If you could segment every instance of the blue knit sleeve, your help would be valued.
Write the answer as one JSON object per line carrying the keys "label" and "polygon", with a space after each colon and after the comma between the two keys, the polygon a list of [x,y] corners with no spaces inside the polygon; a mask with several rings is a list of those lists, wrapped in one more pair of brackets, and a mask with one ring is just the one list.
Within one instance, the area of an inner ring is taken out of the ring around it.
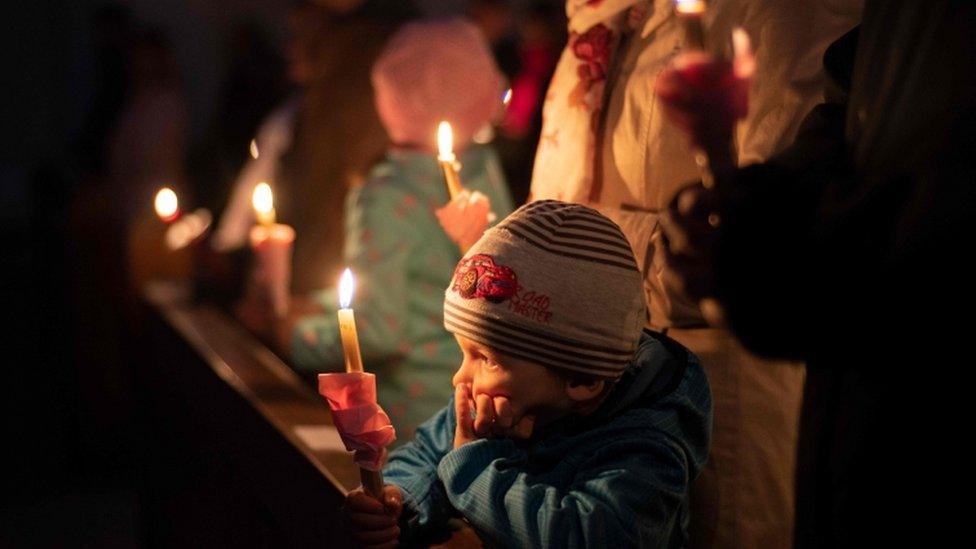
{"label": "blue knit sleeve", "polygon": [[448,405],[417,429],[413,439],[392,453],[383,471],[385,483],[399,486],[404,497],[404,512],[401,522],[405,527],[407,536],[444,525],[450,517],[457,515],[447,498],[437,473],[437,467],[443,457],[452,450],[456,423],[453,398]]}
{"label": "blue knit sleeve", "polygon": [[688,464],[681,446],[666,433],[658,431],[652,435],[609,441],[588,456],[570,455],[565,460],[580,460],[571,482],[565,486],[555,486],[520,466],[522,452],[511,440],[493,439],[474,441],[451,452],[441,461],[438,472],[448,498],[480,535],[502,546],[561,547],[667,547],[676,529],[680,529],[681,511],[689,478]]}

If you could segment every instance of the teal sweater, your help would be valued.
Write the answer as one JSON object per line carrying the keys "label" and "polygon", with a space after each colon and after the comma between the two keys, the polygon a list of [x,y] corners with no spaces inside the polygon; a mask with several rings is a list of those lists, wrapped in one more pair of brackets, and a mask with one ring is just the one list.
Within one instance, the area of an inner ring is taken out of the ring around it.
{"label": "teal sweater", "polygon": [[[462,254],[439,224],[433,211],[449,201],[441,172],[433,154],[392,150],[371,172],[365,184],[351,191],[346,202],[346,226],[345,263],[355,272],[356,288],[353,303],[365,369],[377,375],[379,403],[391,416],[400,442],[410,439],[416,427],[436,412],[452,395],[451,379],[462,358],[453,336],[443,328],[442,317],[444,291]],[[291,363],[300,371],[338,371],[344,366],[336,312],[339,306],[335,286],[315,295],[324,313],[301,320],[292,336]],[[490,198],[493,210],[501,220],[513,207],[496,155],[490,147],[474,145],[460,156],[462,184],[468,189],[480,191]]]}

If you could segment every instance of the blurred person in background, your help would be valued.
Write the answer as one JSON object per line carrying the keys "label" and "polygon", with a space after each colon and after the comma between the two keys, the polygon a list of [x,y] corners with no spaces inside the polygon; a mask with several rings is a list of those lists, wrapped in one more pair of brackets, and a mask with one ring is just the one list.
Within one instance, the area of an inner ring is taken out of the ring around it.
{"label": "blurred person in background", "polygon": [[[218,108],[212,119],[207,139],[191,152],[190,168],[201,203],[217,213],[226,207],[235,182],[246,163],[252,159],[250,142],[258,137],[259,130],[265,120],[273,116],[272,112],[299,92],[300,83],[288,78],[284,48],[285,38],[276,36],[276,29],[268,29],[269,21],[247,20],[232,29],[226,57],[228,67],[223,75]],[[291,6],[281,17],[282,23],[288,19],[284,16],[297,10]]]}
{"label": "blurred person in background", "polygon": [[[465,188],[488,197],[498,216],[505,217],[513,207],[497,157],[490,146],[472,143],[472,137],[491,122],[499,107],[504,81],[478,28],[460,19],[419,21],[407,24],[391,40],[372,70],[376,107],[393,144],[382,161],[374,165],[367,180],[352,190],[345,205],[346,238],[344,262],[356,275],[355,301],[362,353],[378,380],[378,399],[390,415],[402,441],[409,440],[415,428],[433,414],[452,393],[451,376],[462,356],[455,340],[442,326],[443,292],[462,253],[437,222],[450,199],[437,158],[436,128],[441,120],[450,120],[462,168],[460,176]],[[319,311],[310,315],[298,311],[278,329],[279,345],[290,349],[290,361],[299,370],[312,373],[343,368],[343,357],[337,319],[338,297],[334,286],[315,295]],[[488,217],[487,201],[483,198],[471,207]]]}
{"label": "blurred person in background", "polygon": [[549,1],[537,1],[530,4],[518,21],[517,29],[519,38],[516,51],[518,56],[518,69],[510,75],[511,93],[503,121],[500,125],[494,143],[500,154],[513,196],[517,203],[523,203],[528,197],[535,150],[542,127],[542,108],[547,87],[556,65],[560,51],[566,39],[565,26],[565,12],[560,4]]}
{"label": "blurred person in background", "polygon": [[[625,1],[596,4],[572,0],[567,3],[570,37],[547,94],[542,134],[533,173],[531,197],[569,200],[591,205],[618,223],[630,241],[643,271],[649,311],[648,327],[667,334],[692,350],[702,360],[713,393],[714,409],[713,438],[708,463],[691,491],[690,547],[787,547],[792,546],[798,425],[804,375],[801,363],[761,359],[745,350],[727,330],[709,326],[696,301],[684,295],[669,276],[663,260],[659,214],[672,194],[701,173],[684,134],[662,115],[653,88],[654,81],[677,51],[688,48],[673,1]],[[710,2],[703,20],[707,49],[729,55],[732,28],[743,27],[753,41],[758,69],[749,92],[750,112],[737,131],[734,155],[741,164],[762,159],[790,144],[803,117],[821,100],[825,82],[820,58],[829,43],[858,23],[861,2],[763,2],[747,1]]]}
{"label": "blurred person in background", "polygon": [[516,22],[517,18],[512,0],[473,0],[467,8],[467,16],[480,30],[489,44],[496,62],[503,75],[510,80],[517,74],[521,67],[518,50],[520,37],[517,31]]}
{"label": "blurred person in background", "polygon": [[296,19],[297,39],[288,54],[291,77],[306,82],[296,115],[291,146],[283,156],[280,175],[273,182],[279,219],[295,228],[297,235],[294,248],[292,292],[301,295],[320,288],[337,278],[340,271],[344,238],[344,201],[348,189],[362,182],[369,168],[381,157],[389,143],[371,99],[370,70],[387,39],[409,12],[403,3],[390,0],[318,0],[317,5],[304,7],[306,15]]}
{"label": "blurred person in background", "polygon": [[177,67],[167,38],[159,31],[148,29],[137,34],[131,46],[129,64],[130,93],[123,105],[108,141],[108,176],[115,200],[127,210],[123,213],[130,218],[138,213],[152,210],[147,208],[156,189],[163,183],[183,188],[185,179],[184,159],[186,142],[187,114],[180,86]]}
{"label": "blurred person in background", "polygon": [[[687,185],[670,204],[664,219],[670,269],[692,298],[713,298],[733,333],[754,352],[808,361],[798,468],[796,547],[941,547],[954,545],[970,531],[970,506],[951,503],[972,484],[972,469],[964,458],[970,443],[958,431],[972,413],[972,388],[955,373],[964,363],[972,337],[973,263],[960,259],[972,237],[976,205],[976,68],[976,4],[951,1],[867,1],[862,25],[833,43],[822,60],[831,82],[825,100],[807,116],[793,145],[767,161],[728,172],[710,192],[700,184]],[[708,143],[707,129],[715,129],[725,94],[677,76],[683,72],[729,74],[727,62],[700,55],[679,57],[661,78],[662,106],[671,108],[696,143]],[[718,228],[706,220],[718,214]]]}
{"label": "blurred person in background", "polygon": [[[303,296],[336,279],[340,271],[344,233],[344,202],[348,189],[361,182],[370,166],[383,155],[388,141],[372,102],[369,70],[390,33],[413,12],[405,3],[386,0],[320,0],[294,2],[289,15],[290,34],[284,50],[289,80],[297,86],[297,91],[264,119],[254,138],[257,157],[246,162],[233,186],[213,240],[214,248],[225,253],[245,246],[249,228],[254,222],[250,201],[254,186],[263,180],[273,187],[278,220],[295,228],[297,236],[294,244],[292,292]],[[242,321],[256,331],[266,333],[268,316],[261,303],[246,303],[240,309]]]}
{"label": "blurred person in background", "polygon": [[186,182],[185,157],[186,152],[187,112],[180,86],[177,66],[168,40],[160,31],[149,29],[137,33],[132,43],[129,66],[130,96],[123,106],[109,140],[108,157],[108,181],[111,200],[120,207],[127,228],[128,273],[131,289],[138,293],[149,280],[160,278],[187,278],[190,273],[190,259],[188,253],[173,253],[165,248],[164,225],[159,221],[153,208],[153,198],[156,191],[164,185],[173,188],[185,203],[192,201],[192,194]]}

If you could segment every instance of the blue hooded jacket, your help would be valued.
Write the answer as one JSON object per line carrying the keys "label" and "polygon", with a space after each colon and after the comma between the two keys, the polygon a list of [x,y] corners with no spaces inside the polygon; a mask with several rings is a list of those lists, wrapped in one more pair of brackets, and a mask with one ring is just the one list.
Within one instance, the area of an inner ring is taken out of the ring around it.
{"label": "blue hooded jacket", "polygon": [[453,402],[420,427],[413,441],[394,452],[384,470],[385,482],[399,486],[404,494],[403,541],[441,529],[451,517],[462,516],[486,542],[508,547],[681,547],[686,541],[688,490],[706,460],[711,429],[711,398],[706,377],[696,357],[679,344],[659,334],[645,330],[632,363],[598,410],[587,416],[573,416],[537,430],[528,441],[517,442],[509,439],[482,439],[452,449],[456,422]]}

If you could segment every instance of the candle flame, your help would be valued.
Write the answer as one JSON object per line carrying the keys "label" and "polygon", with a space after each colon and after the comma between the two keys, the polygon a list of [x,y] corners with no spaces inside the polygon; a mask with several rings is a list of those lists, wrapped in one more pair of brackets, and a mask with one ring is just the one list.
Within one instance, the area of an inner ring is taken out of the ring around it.
{"label": "candle flame", "polygon": [[250,154],[253,159],[257,159],[259,156],[259,150],[257,144],[256,139],[251,139],[249,148]]}
{"label": "candle flame", "polygon": [[157,216],[164,221],[170,221],[175,218],[178,212],[178,199],[176,194],[170,187],[163,187],[156,193],[154,201],[154,206]]}
{"label": "candle flame", "polygon": [[341,276],[339,286],[339,293],[340,307],[346,309],[350,307],[352,297],[355,284],[354,278],[351,271],[348,267]]}
{"label": "candle flame", "polygon": [[446,120],[439,123],[437,135],[439,155],[442,159],[453,157],[453,137],[451,125]]}
{"label": "candle flame", "polygon": [[703,0],[675,0],[675,9],[678,13],[683,14],[698,15],[703,14],[706,10],[706,2]]}
{"label": "candle flame", "polygon": [[504,94],[502,99],[503,105],[507,107],[510,103],[512,99],[513,93],[513,92],[512,88],[508,88]]}
{"label": "candle flame", "polygon": [[273,207],[273,193],[267,182],[260,182],[255,187],[252,196],[252,203],[254,210],[260,214],[266,214],[272,211]]}

